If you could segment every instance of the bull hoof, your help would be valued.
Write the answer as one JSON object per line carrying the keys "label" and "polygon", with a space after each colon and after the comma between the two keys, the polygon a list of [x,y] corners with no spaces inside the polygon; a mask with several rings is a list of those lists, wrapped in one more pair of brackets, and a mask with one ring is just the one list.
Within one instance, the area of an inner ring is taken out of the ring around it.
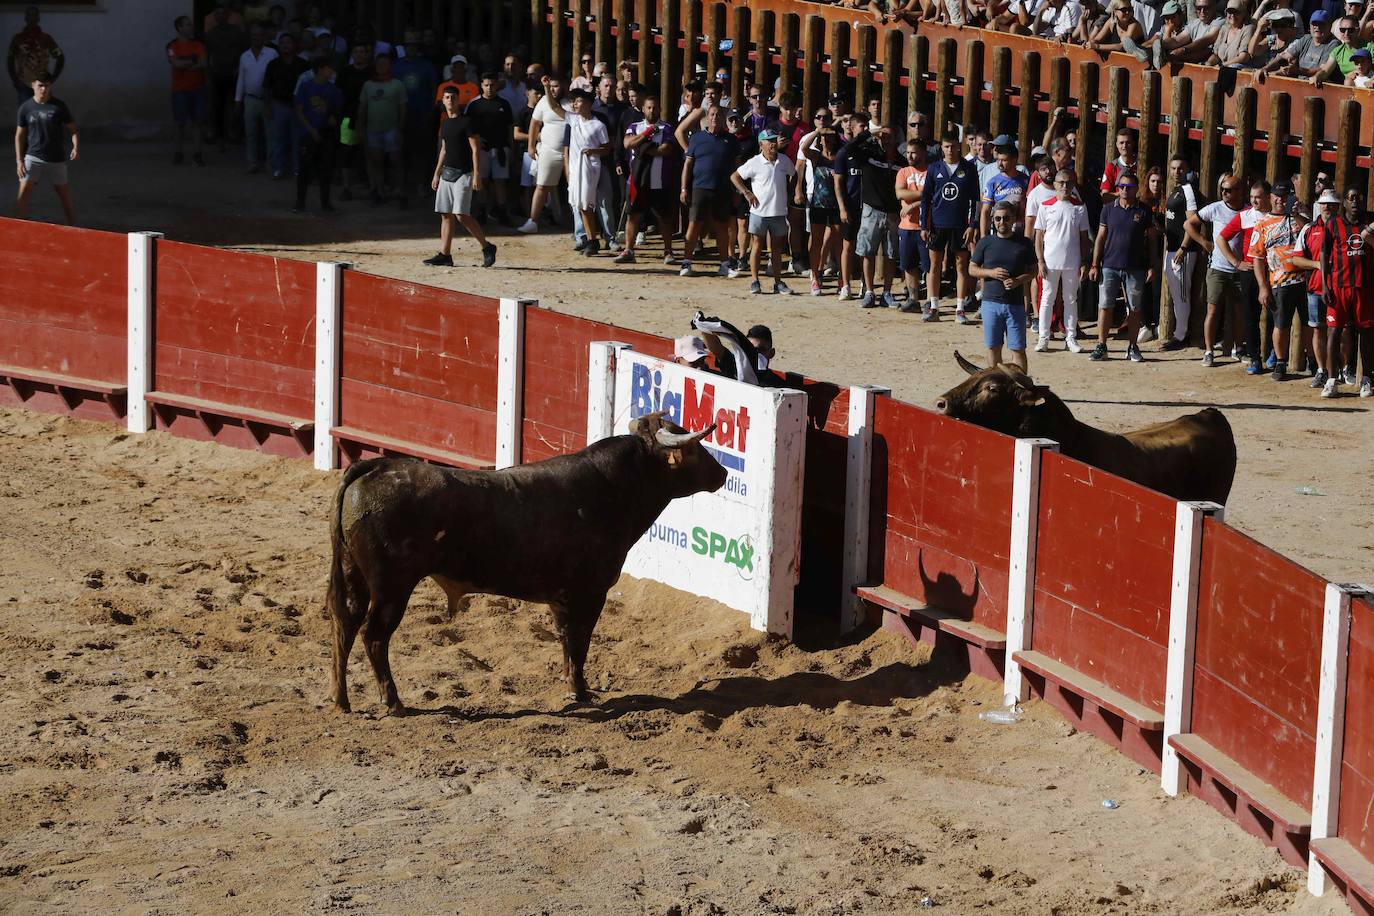
{"label": "bull hoof", "polygon": [[565,696],[565,699],[580,704],[595,704],[599,698],[592,690],[584,689],[572,691]]}
{"label": "bull hoof", "polygon": [[387,715],[394,717],[405,717],[410,715],[410,711],[401,701],[397,701],[388,707]]}
{"label": "bull hoof", "polygon": [[345,714],[352,713],[350,701],[345,697],[343,698],[333,698],[331,701],[336,708],[338,712]]}

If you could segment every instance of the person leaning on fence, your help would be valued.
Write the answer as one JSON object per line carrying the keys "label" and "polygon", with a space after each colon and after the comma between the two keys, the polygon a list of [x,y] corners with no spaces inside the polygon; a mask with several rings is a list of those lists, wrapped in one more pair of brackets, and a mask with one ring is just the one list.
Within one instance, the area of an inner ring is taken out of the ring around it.
{"label": "person leaning on fence", "polygon": [[1117,298],[1124,295],[1127,312],[1127,359],[1138,363],[1144,361],[1137,340],[1145,291],[1153,276],[1158,257],[1158,234],[1151,212],[1137,201],[1139,181],[1134,171],[1123,171],[1116,178],[1116,200],[1103,207],[1093,251],[1093,264],[1088,278],[1099,282],[1098,342],[1089,358],[1096,361],[1109,359],[1107,339]]}
{"label": "person leaning on fence", "polygon": [[767,235],[770,251],[770,274],[773,281],[772,290],[775,294],[790,295],[791,291],[781,278],[783,252],[786,248],[788,235],[787,208],[789,180],[795,175],[795,167],[790,159],[779,152],[780,137],[775,129],[767,128],[758,135],[760,152],[741,165],[730,176],[731,182],[750,204],[749,232],[752,237],[752,247],[750,252],[751,294],[759,294],[763,291],[759,272],[763,239]]}
{"label": "person leaning on fence", "polygon": [[1076,195],[1076,174],[1070,169],[1060,169],[1053,182],[1054,194],[1039,207],[1034,233],[1034,242],[1041,284],[1039,311],[1039,338],[1035,348],[1036,352],[1046,352],[1052,337],[1052,324],[1055,298],[1062,294],[1062,302],[1072,305],[1064,310],[1066,326],[1066,349],[1077,354],[1083,349],[1077,340],[1077,304],[1079,287],[1086,274],[1092,249],[1086,208]]}
{"label": "person leaning on fence", "polygon": [[[1266,309],[1271,319],[1273,348],[1275,357],[1272,373],[1273,381],[1284,381],[1287,376],[1286,355],[1290,340],[1290,329],[1294,314],[1304,315],[1306,310],[1307,272],[1292,263],[1299,249],[1302,230],[1308,221],[1299,209],[1291,185],[1281,183],[1272,187],[1270,213],[1258,222],[1252,237],[1248,255],[1254,266],[1260,304]],[[1310,331],[1305,331],[1304,346],[1310,350]]]}
{"label": "person leaning on fence", "polygon": [[480,224],[472,217],[472,196],[482,189],[483,181],[478,165],[481,151],[479,129],[459,107],[457,87],[446,87],[443,98],[446,116],[440,128],[440,148],[430,187],[436,192],[435,211],[441,215],[441,251],[422,262],[431,266],[454,266],[451,251],[456,224],[461,223],[478,242],[483,254],[483,267],[494,265],[497,248],[487,240]]}
{"label": "person leaning on fence", "polygon": [[16,202],[16,218],[26,219],[29,196],[38,183],[46,182],[51,184],[61,204],[68,224],[75,225],[75,209],[69,186],[67,162],[76,162],[79,157],[79,137],[77,125],[66,103],[51,94],[52,75],[40,72],[30,85],[32,96],[21,103],[16,114],[15,148],[17,173],[19,184]]}
{"label": "person leaning on fence", "polygon": [[1355,68],[1353,57],[1357,50],[1368,46],[1360,40],[1361,24],[1355,16],[1345,15],[1338,19],[1335,30],[1338,43],[1331,51],[1325,63],[1310,79],[1312,84],[1318,86],[1325,82],[1343,83],[1345,79]]}
{"label": "person leaning on fence", "polygon": [[1337,44],[1331,32],[1329,11],[1318,8],[1311,13],[1308,24],[1308,33],[1294,41],[1264,65],[1262,71],[1298,78],[1310,78],[1323,69],[1330,54]]}
{"label": "person leaning on fence", "polygon": [[1240,280],[1232,263],[1217,247],[1231,245],[1233,254],[1239,254],[1240,235],[1228,242],[1220,240],[1220,233],[1240,211],[1239,206],[1244,189],[1243,178],[1226,172],[1218,182],[1218,192],[1221,199],[1209,204],[1187,219],[1185,229],[1187,236],[1211,254],[1206,279],[1207,314],[1204,323],[1204,351],[1202,359],[1203,367],[1214,366],[1214,350],[1222,316],[1236,313],[1242,292]]}
{"label": "person leaning on fence", "polygon": [[979,240],[971,256],[970,274],[982,282],[982,314],[984,342],[989,354],[989,365],[1002,364],[1002,348],[1004,343],[1011,352],[1011,362],[1023,369],[1027,369],[1025,290],[1036,275],[1036,255],[1028,241],[1014,231],[1017,216],[1015,207],[1004,201],[993,206],[990,218],[993,231]]}

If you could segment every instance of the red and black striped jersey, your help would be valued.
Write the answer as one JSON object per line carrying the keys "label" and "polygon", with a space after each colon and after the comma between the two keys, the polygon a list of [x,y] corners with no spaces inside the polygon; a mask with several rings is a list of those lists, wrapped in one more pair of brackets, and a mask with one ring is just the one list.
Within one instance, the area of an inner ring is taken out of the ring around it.
{"label": "red and black striped jersey", "polygon": [[1362,289],[1364,281],[1365,260],[1368,253],[1361,233],[1362,227],[1337,216],[1326,222],[1321,242],[1322,260],[1325,266],[1328,285],[1334,289]]}

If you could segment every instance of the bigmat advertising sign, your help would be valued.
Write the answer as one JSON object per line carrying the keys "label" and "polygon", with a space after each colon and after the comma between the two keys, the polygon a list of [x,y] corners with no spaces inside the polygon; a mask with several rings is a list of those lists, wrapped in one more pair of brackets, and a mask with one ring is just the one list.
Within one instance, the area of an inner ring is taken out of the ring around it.
{"label": "bigmat advertising sign", "polygon": [[593,343],[588,438],[627,433],[631,419],[659,410],[688,431],[699,431],[714,422],[717,429],[701,443],[728,471],[727,483],[718,491],[672,501],[628,556],[624,572],[717,600],[749,614],[753,628],[791,636],[794,589],[798,579],[801,505],[805,447],[806,395],[798,390],[761,388],[638,354],[621,345]]}

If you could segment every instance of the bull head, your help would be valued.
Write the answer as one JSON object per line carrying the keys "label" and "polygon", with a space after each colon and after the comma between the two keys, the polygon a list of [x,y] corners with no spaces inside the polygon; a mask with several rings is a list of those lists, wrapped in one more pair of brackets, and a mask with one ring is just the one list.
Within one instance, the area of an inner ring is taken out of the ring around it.
{"label": "bull head", "polygon": [[1011,435],[1022,434],[1028,419],[1028,410],[1044,404],[1049,393],[1048,387],[1035,384],[1030,376],[1015,365],[1002,364],[983,370],[956,351],[954,355],[957,363],[971,377],[936,400],[936,407],[945,415],[961,419]]}
{"label": "bull head", "polygon": [[630,433],[651,444],[655,451],[659,452],[670,469],[676,471],[699,468],[703,479],[694,490],[704,490],[712,492],[725,484],[727,473],[715,458],[698,444],[716,429],[716,423],[696,432],[689,432],[668,420],[664,412],[655,412],[635,418],[629,425]]}

